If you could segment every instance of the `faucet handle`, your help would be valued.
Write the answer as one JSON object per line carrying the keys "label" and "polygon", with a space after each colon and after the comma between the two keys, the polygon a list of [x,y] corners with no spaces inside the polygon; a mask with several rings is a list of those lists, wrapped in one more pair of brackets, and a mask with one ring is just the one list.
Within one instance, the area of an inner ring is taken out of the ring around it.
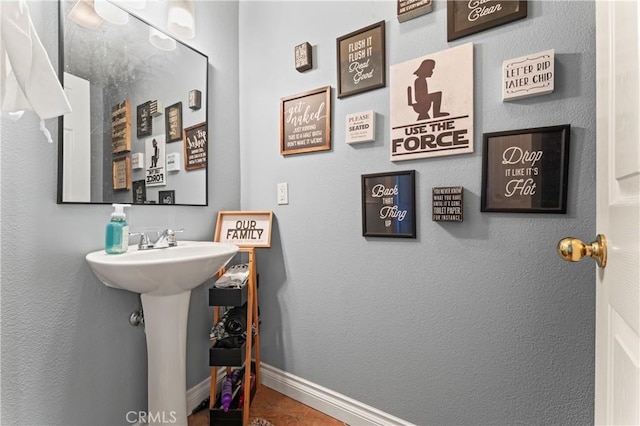
{"label": "faucet handle", "polygon": [[184,232],[184,229],[173,230],[169,228],[165,230],[167,237],[168,244],[171,248],[173,246],[177,246],[177,241],[175,235],[175,233],[179,233]]}
{"label": "faucet handle", "polygon": [[153,244],[151,243],[148,235],[144,232],[132,232],[128,234],[130,235],[128,236],[140,236],[140,239],[138,244],[138,248],[139,250],[143,250],[151,248],[153,248]]}

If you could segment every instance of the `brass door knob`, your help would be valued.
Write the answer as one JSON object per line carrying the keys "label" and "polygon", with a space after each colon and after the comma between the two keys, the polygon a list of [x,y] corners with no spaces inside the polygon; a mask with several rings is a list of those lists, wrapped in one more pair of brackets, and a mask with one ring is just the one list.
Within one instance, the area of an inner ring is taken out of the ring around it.
{"label": "brass door knob", "polygon": [[599,267],[603,268],[606,266],[607,258],[607,244],[606,237],[602,234],[598,234],[595,241],[589,244],[586,244],[577,238],[569,237],[560,240],[557,247],[557,251],[560,257],[566,261],[573,262],[579,262],[583,257],[588,256],[596,260]]}

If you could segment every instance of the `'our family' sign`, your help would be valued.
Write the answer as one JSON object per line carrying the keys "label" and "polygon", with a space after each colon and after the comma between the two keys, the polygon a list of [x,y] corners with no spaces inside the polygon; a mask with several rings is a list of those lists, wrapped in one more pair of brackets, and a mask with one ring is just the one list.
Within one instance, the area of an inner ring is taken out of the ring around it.
{"label": "'our family' sign", "polygon": [[262,247],[266,248],[270,247],[272,216],[272,211],[221,211],[218,214],[214,241],[234,244],[240,247]]}

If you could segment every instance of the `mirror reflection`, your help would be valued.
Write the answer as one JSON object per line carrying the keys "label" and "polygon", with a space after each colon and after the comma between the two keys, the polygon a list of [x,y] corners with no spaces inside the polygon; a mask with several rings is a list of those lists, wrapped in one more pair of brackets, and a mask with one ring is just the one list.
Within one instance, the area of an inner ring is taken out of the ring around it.
{"label": "mirror reflection", "polygon": [[[60,64],[64,87],[74,112],[61,117],[58,186],[58,203],[113,203],[207,205],[207,157],[208,153],[207,104],[207,82],[208,60],[206,56],[174,39],[117,6],[103,0],[60,0]],[[106,5],[114,17],[106,20],[95,10]]]}

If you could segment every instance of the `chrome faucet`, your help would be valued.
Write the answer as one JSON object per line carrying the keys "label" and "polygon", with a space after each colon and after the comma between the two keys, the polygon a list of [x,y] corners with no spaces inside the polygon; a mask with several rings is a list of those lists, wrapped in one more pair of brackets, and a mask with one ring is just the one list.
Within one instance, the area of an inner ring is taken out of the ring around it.
{"label": "chrome faucet", "polygon": [[131,233],[132,236],[136,235],[140,235],[140,238],[138,246],[138,250],[158,249],[163,248],[174,247],[178,245],[175,235],[175,233],[184,231],[183,229],[177,230],[173,230],[168,228],[158,233],[156,238],[152,243],[146,232],[139,232]]}

